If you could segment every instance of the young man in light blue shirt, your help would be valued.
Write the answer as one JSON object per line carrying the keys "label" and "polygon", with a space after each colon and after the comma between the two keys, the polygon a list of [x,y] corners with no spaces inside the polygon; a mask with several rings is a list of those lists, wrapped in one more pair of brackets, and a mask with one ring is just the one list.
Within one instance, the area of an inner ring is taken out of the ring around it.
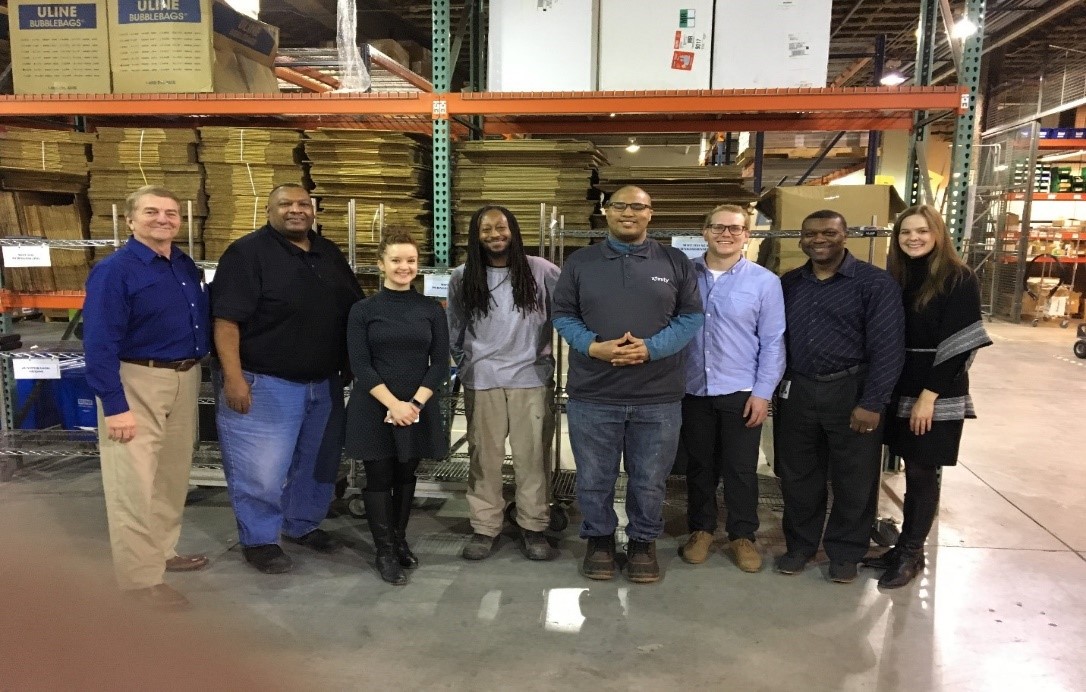
{"label": "young man in light blue shirt", "polygon": [[773,273],[742,257],[749,234],[749,216],[740,206],[720,204],[707,215],[702,234],[709,245],[704,256],[693,260],[706,319],[686,349],[686,393],[682,405],[681,445],[687,457],[688,511],[689,539],[679,552],[686,563],[699,564],[707,559],[717,522],[716,486],[723,480],[729,545],[738,566],[745,572],[759,572],[763,561],[753,542],[759,525],[757,513],[758,491],[757,468],[761,426],[767,415],[770,398],[785,369],[784,333],[785,329],[784,303],[780,282]]}

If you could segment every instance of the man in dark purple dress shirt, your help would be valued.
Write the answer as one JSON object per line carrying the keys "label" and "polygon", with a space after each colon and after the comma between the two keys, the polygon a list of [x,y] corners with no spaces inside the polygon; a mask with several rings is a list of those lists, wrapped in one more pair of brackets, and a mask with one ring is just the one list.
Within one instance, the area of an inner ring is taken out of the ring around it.
{"label": "man in dark purple dress shirt", "polygon": [[[842,214],[825,209],[809,215],[802,224],[799,246],[810,259],[806,264],[781,276],[787,323],[787,369],[774,402],[775,469],[781,480],[784,503],[783,527],[788,551],[775,562],[777,571],[784,574],[800,573],[822,544],[830,560],[829,579],[844,584],[856,578],[857,564],[867,551],[880,465],[884,411],[904,363],[904,316],[900,289],[888,272],[856,259],[845,247],[848,229]],[[833,504],[827,521],[827,477],[833,491]]]}

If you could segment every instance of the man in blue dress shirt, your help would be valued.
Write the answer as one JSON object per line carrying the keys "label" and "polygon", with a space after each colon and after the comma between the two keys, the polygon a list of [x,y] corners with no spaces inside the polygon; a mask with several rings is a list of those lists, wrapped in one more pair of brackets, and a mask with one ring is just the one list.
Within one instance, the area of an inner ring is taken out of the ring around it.
{"label": "man in blue dress shirt", "polygon": [[[787,322],[787,369],[774,402],[775,469],[780,478],[784,503],[783,527],[788,551],[777,560],[776,570],[783,574],[800,573],[822,544],[830,560],[829,577],[833,582],[848,583],[856,578],[857,564],[867,551],[875,509],[885,409],[904,363],[904,313],[900,287],[888,272],[855,258],[846,248],[847,226],[842,215],[830,209],[811,213],[802,223],[799,245],[810,261],[782,276]],[[827,478],[833,490],[833,503],[827,518]]]}
{"label": "man in blue dress shirt", "polygon": [[729,546],[739,567],[746,572],[758,572],[763,561],[754,543],[759,524],[757,467],[762,423],[767,418],[769,402],[785,368],[784,334],[785,330],[784,302],[780,282],[773,273],[742,257],[749,234],[747,213],[737,205],[719,205],[707,215],[702,233],[708,245],[704,256],[693,260],[706,320],[686,349],[686,395],[683,400],[681,442],[687,460],[688,524],[691,534],[679,553],[686,562],[698,565],[707,559],[717,522],[716,487],[723,479]]}
{"label": "man in blue dress shirt", "polygon": [[92,268],[86,284],[84,341],[88,383],[97,396],[100,454],[111,545],[116,578],[121,589],[143,604],[171,610],[188,607],[187,598],[163,582],[164,571],[193,571],[208,564],[206,556],[179,556],[176,552],[196,435],[197,399],[201,379],[199,363],[209,352],[209,313],[206,292],[195,263],[171,243],[181,227],[180,202],[170,190],[148,185],[133,192],[126,200],[126,221],[132,234],[125,245]]}

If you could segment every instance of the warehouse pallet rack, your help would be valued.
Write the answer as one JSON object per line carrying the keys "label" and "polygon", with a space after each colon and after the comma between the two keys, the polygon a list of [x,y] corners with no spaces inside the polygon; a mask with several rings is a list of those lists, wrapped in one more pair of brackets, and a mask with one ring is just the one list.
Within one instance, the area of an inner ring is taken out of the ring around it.
{"label": "warehouse pallet rack", "polygon": [[[139,119],[197,119],[202,123],[242,124],[253,116],[289,126],[317,125],[326,117],[348,118],[367,127],[416,131],[426,128],[433,134],[433,194],[435,271],[447,271],[451,254],[451,138],[457,136],[626,132],[782,131],[799,130],[912,130],[915,142],[923,143],[928,125],[939,116],[956,115],[955,158],[950,185],[950,225],[957,237],[968,224],[967,187],[983,30],[964,42],[959,53],[959,85],[946,87],[930,86],[938,0],[921,0],[917,82],[922,86],[906,87],[544,93],[450,93],[451,74],[454,61],[449,0],[433,0],[433,90],[354,94],[327,92],[322,84],[286,68],[277,69],[280,75],[321,93],[258,95],[187,94],[123,95],[0,96],[0,111],[5,119],[52,118],[121,124]],[[4,358],[0,412],[0,479],[13,472],[12,458],[46,452],[52,456],[68,451],[89,453],[86,438],[74,433],[42,433],[13,430],[10,358]],[[19,308],[81,308],[82,294],[71,292],[21,294],[0,290],[0,333],[10,329],[8,311]],[[926,198],[922,147],[913,147],[909,177],[910,201]],[[983,29],[984,0],[968,0],[966,10]],[[461,477],[463,469],[450,467],[434,475],[439,478]],[[425,90],[430,86],[419,80],[408,80]]]}

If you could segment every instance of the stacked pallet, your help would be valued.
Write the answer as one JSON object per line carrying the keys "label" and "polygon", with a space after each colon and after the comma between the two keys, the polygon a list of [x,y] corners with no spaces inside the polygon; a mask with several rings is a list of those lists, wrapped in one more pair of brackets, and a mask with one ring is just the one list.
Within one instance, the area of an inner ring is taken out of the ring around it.
{"label": "stacked pallet", "polygon": [[[650,230],[688,230],[695,234],[699,234],[706,214],[718,204],[735,204],[746,207],[757,198],[744,184],[740,169],[736,166],[646,167],[624,167],[612,166],[600,170],[598,188],[607,196],[625,185],[634,185],[646,191],[652,199],[653,213]],[[593,228],[606,228],[606,219],[601,213],[592,217]]]}
{"label": "stacked pallet", "polygon": [[[817,158],[825,146],[833,140],[835,134],[823,132],[766,132],[764,142],[763,155],[764,159],[783,159],[810,162]],[[848,132],[839,138],[827,152],[826,157],[832,159],[864,159],[869,138],[866,132]],[[752,141],[751,145],[740,153],[735,163],[742,169],[753,165],[756,151]]]}
{"label": "stacked pallet", "polygon": [[[124,220],[125,200],[131,192],[146,184],[166,187],[182,200],[182,215],[187,215],[187,202],[192,202],[193,225],[192,234],[198,244],[208,208],[203,190],[202,173],[196,157],[197,136],[194,130],[179,128],[120,128],[104,127],[97,130],[97,138],[92,147],[93,159],[90,166],[91,239],[112,239],[114,235],[114,207],[117,215],[118,236],[123,240],[129,233]],[[177,241],[184,243],[188,236],[188,229],[184,224]],[[95,253],[99,257],[111,251],[107,248],[96,248]]]}
{"label": "stacked pallet", "polygon": [[204,259],[218,260],[231,242],[264,225],[267,221],[266,208],[268,195],[275,186],[285,183],[303,183],[304,173],[300,161],[301,132],[291,129],[269,128],[201,127],[200,132],[199,159],[205,170],[205,187],[208,197],[208,216],[204,226]]}
{"label": "stacked pallet", "polygon": [[323,128],[306,133],[305,152],[310,164],[310,176],[315,186],[313,193],[320,205],[319,221],[323,235],[346,250],[348,246],[348,203],[355,199],[356,259],[358,266],[376,265],[376,248],[381,236],[377,223],[378,206],[384,204],[384,228],[398,228],[410,231],[420,244],[420,265],[432,265],[431,143],[428,137],[397,132]]}
{"label": "stacked pallet", "polygon": [[[587,230],[593,209],[590,192],[594,172],[607,163],[593,143],[571,140],[498,140],[465,142],[457,147],[453,190],[457,191],[457,203],[454,215],[454,243],[459,250],[465,247],[470,220],[476,209],[487,204],[499,204],[508,208],[518,218],[526,248],[538,248],[540,204],[546,203],[548,210],[554,206],[565,219],[565,228],[571,230]],[[571,239],[566,245],[585,244],[583,240]]]}

